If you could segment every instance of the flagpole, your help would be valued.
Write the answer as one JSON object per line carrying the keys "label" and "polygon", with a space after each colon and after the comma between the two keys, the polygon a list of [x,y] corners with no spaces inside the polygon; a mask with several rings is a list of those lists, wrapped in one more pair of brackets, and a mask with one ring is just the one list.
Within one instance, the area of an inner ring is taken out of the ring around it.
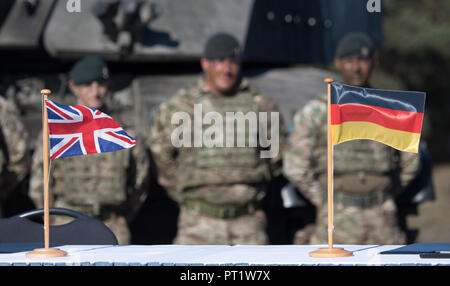
{"label": "flagpole", "polygon": [[49,143],[48,120],[47,109],[45,105],[45,101],[47,100],[48,96],[51,92],[50,90],[42,90],[41,92],[43,96],[43,102],[42,106],[43,114],[43,156],[44,190],[44,234],[45,248],[49,250],[49,225],[50,227],[49,218],[49,195],[48,188],[49,184],[48,180],[49,176]]}
{"label": "flagpole", "polygon": [[331,120],[331,85],[335,80],[332,78],[327,78],[323,80],[327,85],[327,160],[328,158],[327,171],[328,178],[327,182],[328,202],[328,248],[320,248],[315,251],[308,253],[312,257],[318,257],[322,258],[333,257],[342,257],[353,256],[352,252],[347,251],[342,248],[333,248],[333,233],[334,229],[333,220],[333,148],[332,143]]}
{"label": "flagpole", "polygon": [[45,258],[52,257],[62,257],[67,255],[67,253],[56,248],[49,248],[50,233],[49,204],[49,189],[48,191],[49,183],[49,137],[48,122],[47,109],[45,103],[51,91],[47,89],[42,89],[41,93],[43,97],[42,104],[42,109],[43,115],[42,119],[43,125],[43,152],[44,186],[44,248],[36,249],[26,254],[27,257]]}
{"label": "flagpole", "polygon": [[328,177],[327,181],[328,193],[328,235],[329,249],[333,249],[333,232],[334,228],[333,223],[333,155],[332,144],[331,121],[331,84],[335,80],[331,78],[328,78],[323,81],[327,84],[327,162],[328,160],[327,167],[327,173]]}

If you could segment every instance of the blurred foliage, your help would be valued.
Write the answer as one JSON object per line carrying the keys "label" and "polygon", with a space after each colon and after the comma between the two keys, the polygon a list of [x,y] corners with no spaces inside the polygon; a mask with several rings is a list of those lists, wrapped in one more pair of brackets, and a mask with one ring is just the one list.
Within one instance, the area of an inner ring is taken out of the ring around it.
{"label": "blurred foliage", "polygon": [[430,146],[430,150],[434,159],[443,160],[450,160],[450,111],[450,83],[449,79],[450,71],[450,1],[446,0],[396,0],[394,1],[382,1],[384,42],[380,58],[380,65],[384,72],[400,78],[407,90],[427,91],[426,114],[430,121],[431,133],[426,139]]}
{"label": "blurred foliage", "polygon": [[398,0],[394,1],[387,1],[383,2],[385,42],[386,49],[394,49],[403,54],[423,54],[424,52],[431,51],[441,55],[447,59],[450,59],[450,1],[446,0],[418,0],[414,1],[406,0]]}

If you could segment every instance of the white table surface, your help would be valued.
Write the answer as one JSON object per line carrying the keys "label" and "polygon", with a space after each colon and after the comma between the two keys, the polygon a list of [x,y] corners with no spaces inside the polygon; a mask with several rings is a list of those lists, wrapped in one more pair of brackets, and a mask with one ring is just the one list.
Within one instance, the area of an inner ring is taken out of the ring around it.
{"label": "white table surface", "polygon": [[26,252],[0,253],[0,265],[28,265],[32,266],[49,265],[63,265],[67,266],[88,265],[113,266],[127,265],[132,266],[139,265],[156,266],[160,265],[191,266],[197,265],[216,266],[255,266],[292,265],[296,266],[307,265],[350,265],[354,266],[365,265],[373,266],[388,265],[450,265],[450,259],[421,259],[418,254],[380,254],[380,252],[401,247],[401,245],[334,245],[353,252],[353,256],[341,258],[312,258],[308,254],[320,247],[328,247],[324,245],[270,245],[260,246],[238,245],[234,246],[216,245],[191,246],[185,245],[118,245],[114,246],[84,245],[69,245],[57,247],[67,252],[69,256],[57,258],[26,258]]}

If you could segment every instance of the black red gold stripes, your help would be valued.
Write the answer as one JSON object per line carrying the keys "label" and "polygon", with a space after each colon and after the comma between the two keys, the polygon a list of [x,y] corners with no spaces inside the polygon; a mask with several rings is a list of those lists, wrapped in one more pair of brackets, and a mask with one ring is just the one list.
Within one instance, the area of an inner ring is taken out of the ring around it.
{"label": "black red gold stripes", "polygon": [[347,141],[357,139],[369,139],[381,142],[402,151],[417,152],[419,143],[423,120],[426,94],[422,92],[392,91],[363,88],[349,86],[337,83],[331,83],[331,114],[332,144],[338,144]]}

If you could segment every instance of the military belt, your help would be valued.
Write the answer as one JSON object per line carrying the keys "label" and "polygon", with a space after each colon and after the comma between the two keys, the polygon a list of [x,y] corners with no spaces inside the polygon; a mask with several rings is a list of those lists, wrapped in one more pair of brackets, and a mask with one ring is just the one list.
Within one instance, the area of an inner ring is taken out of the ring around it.
{"label": "military belt", "polygon": [[[374,192],[362,194],[360,193],[338,192],[334,192],[334,203],[343,205],[345,207],[372,208],[371,207],[381,204],[386,200],[387,200],[388,196],[385,192]],[[324,194],[326,195],[326,191]]]}
{"label": "military belt", "polygon": [[120,206],[106,204],[98,205],[88,205],[66,204],[58,203],[58,207],[61,207],[75,210],[84,214],[92,217],[101,221],[104,221],[110,218],[113,213],[119,215],[123,215],[123,208],[119,205]]}
{"label": "military belt", "polygon": [[225,205],[220,205],[214,204],[199,200],[190,199],[186,199],[182,201],[182,205],[188,209],[196,211],[199,214],[221,219],[232,219],[248,214],[253,213],[256,208],[255,204],[249,204],[241,206]]}

